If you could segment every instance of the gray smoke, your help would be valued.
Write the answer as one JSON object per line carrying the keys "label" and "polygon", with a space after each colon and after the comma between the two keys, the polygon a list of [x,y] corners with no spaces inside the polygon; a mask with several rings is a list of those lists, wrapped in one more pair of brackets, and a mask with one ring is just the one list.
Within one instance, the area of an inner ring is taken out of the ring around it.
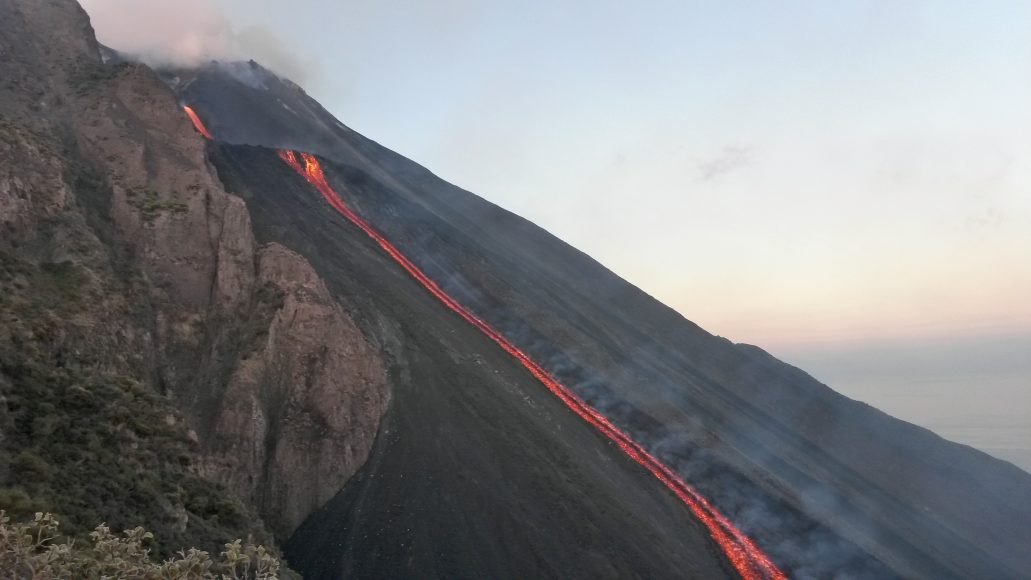
{"label": "gray smoke", "polygon": [[702,181],[709,182],[714,181],[743,167],[750,165],[756,158],[756,148],[749,145],[728,145],[713,157],[697,164],[699,175]]}
{"label": "gray smoke", "polygon": [[301,58],[289,49],[281,39],[268,29],[255,26],[236,29],[213,0],[80,0],[90,17],[100,42],[155,67],[192,67],[211,61],[255,60],[275,72],[300,84],[310,83],[317,74],[314,64]]}
{"label": "gray smoke", "polygon": [[[667,360],[670,352],[649,343],[637,343],[637,351],[626,361],[616,361],[599,372],[573,348],[560,348],[519,313],[517,305],[501,303],[496,292],[509,286],[525,292],[527,288],[512,280],[493,280],[466,251],[477,244],[429,217],[423,208],[398,195],[379,195],[356,188],[341,188],[342,193],[360,197],[352,202],[447,292],[542,364],[547,370],[694,486],[769,554],[790,577],[805,580],[825,578],[870,580],[896,577],[894,573],[865,550],[818,521],[847,521],[853,533],[863,528],[867,537],[877,533],[844,497],[819,482],[799,480],[790,498],[747,477],[715,447],[705,441],[709,425],[701,402],[693,401],[693,392],[678,382],[668,382],[666,375],[637,366],[635,359]],[[685,423],[667,424],[642,412],[613,386],[643,381],[665,386],[659,392],[676,407],[695,410]],[[732,444],[760,464],[769,451],[751,442],[762,441],[765,435],[740,433]],[[493,265],[501,270],[515,271],[501,256],[492,256]],[[796,394],[800,418],[808,406],[803,394]],[[492,225],[481,220],[477,223],[488,229]],[[754,356],[760,366],[767,358]]]}

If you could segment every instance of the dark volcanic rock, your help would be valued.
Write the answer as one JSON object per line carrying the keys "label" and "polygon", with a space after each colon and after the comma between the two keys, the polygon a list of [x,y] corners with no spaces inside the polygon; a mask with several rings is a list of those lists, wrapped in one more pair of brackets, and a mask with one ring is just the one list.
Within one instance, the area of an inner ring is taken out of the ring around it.
{"label": "dark volcanic rock", "polygon": [[[891,573],[909,577],[1012,577],[1031,567],[1031,525],[1031,476],[1010,465],[840,396],[801,371],[778,361],[759,349],[714,337],[538,227],[433,176],[430,172],[344,127],[295,86],[249,62],[177,72],[177,90],[209,121],[218,138],[227,142],[313,151],[329,159],[329,177],[348,203],[381,230],[441,285],[526,350],[695,483],[793,574],[821,576],[844,570],[855,576],[882,577]],[[335,258],[326,254],[327,242],[313,240],[332,214],[315,217],[314,209],[288,223],[263,210],[258,235],[281,241],[308,257],[332,285],[336,275],[323,271]],[[285,201],[261,199],[270,160],[223,149],[217,166],[248,197],[252,208]],[[368,294],[367,284],[348,283],[347,294]],[[336,503],[343,519],[349,504]]]}
{"label": "dark volcanic rock", "polygon": [[567,409],[506,353],[432,298],[371,241],[336,214],[270,150],[219,146],[214,160],[227,187],[246,197],[261,241],[278,241],[306,255],[336,295],[347,296],[357,323],[378,336],[389,354],[393,400],[368,463],[343,492],[301,527],[287,545],[290,563],[310,578],[382,578],[427,577],[452,578],[716,578],[734,575],[704,530],[681,503],[653,477]]}

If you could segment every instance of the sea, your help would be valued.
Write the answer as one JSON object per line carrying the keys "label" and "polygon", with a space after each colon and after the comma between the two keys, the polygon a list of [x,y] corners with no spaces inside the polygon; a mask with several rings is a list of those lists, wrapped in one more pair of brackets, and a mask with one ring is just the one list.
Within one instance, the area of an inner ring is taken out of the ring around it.
{"label": "sea", "polygon": [[825,343],[786,347],[771,352],[780,358],[800,368],[845,396],[867,403],[895,417],[926,428],[949,440],[971,446],[1031,473],[1031,333],[1003,335]]}

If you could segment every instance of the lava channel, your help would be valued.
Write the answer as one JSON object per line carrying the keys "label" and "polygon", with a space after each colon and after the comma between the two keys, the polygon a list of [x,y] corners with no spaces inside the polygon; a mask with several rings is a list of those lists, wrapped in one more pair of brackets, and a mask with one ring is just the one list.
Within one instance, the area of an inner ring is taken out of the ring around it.
{"label": "lava channel", "polygon": [[747,580],[779,580],[788,578],[757,545],[734,525],[692,486],[632,439],[608,419],[555,378],[527,354],[443,290],[396,247],[366,221],[347,206],[329,184],[319,161],[313,154],[282,150],[278,152],[280,158],[310,183],[333,208],[360,229],[374,241],[413,278],[444,305],[475,327],[513,357],[575,413],[617,445],[628,456],[650,472],[676,495],[703,524],[741,577]]}
{"label": "lava channel", "polygon": [[[321,164],[313,154],[280,149],[278,156],[314,187],[333,208],[365,233],[425,289],[447,307],[480,331],[513,357],[576,414],[618,446],[628,456],[646,469],[675,494],[703,524],[741,577],[746,580],[786,580],[786,576],[756,544],[735,526],[692,486],[632,439],[608,419],[555,378],[526,353],[444,291],[396,247],[366,221],[349,208],[327,181]],[[198,131],[208,140],[214,138],[191,107],[184,105],[184,109]]]}
{"label": "lava channel", "polygon": [[189,106],[184,105],[183,108],[192,122],[197,131],[203,135],[206,139],[210,140],[214,139],[212,135],[208,130],[194,110]]}

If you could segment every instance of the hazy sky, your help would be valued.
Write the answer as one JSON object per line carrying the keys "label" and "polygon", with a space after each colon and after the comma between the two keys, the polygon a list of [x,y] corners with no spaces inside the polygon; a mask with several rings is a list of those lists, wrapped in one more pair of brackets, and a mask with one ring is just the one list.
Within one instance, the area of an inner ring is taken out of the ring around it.
{"label": "hazy sky", "polygon": [[817,342],[1029,333],[1031,327],[1031,4],[1025,0],[769,2],[441,1],[85,0],[102,42],[136,50],[174,45],[179,56],[253,56],[294,77],[347,125],[425,165],[439,175],[540,224],[716,334],[777,349]]}

